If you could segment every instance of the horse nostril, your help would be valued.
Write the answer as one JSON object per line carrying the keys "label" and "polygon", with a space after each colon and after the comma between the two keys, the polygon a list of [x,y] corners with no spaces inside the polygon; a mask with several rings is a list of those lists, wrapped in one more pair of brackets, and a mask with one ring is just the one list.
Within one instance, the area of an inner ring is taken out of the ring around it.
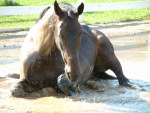
{"label": "horse nostril", "polygon": [[72,73],[71,72],[67,72],[67,78],[72,81],[76,81],[77,80],[77,76],[76,76]]}

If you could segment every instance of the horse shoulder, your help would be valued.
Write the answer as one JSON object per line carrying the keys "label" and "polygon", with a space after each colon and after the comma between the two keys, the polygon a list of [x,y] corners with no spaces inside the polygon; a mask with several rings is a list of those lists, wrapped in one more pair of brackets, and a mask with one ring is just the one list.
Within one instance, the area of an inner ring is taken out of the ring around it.
{"label": "horse shoulder", "polygon": [[24,78],[27,73],[29,66],[36,61],[40,57],[36,51],[35,46],[35,31],[36,25],[35,25],[31,27],[22,45],[20,55],[20,72],[21,78]]}

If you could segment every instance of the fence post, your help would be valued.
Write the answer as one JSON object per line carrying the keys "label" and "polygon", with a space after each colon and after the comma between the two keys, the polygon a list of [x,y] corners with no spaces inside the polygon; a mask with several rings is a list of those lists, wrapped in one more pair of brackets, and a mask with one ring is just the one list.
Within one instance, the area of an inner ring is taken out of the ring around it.
{"label": "fence post", "polygon": [[[79,20],[82,22],[84,22],[84,15],[83,14],[79,16]],[[83,3],[81,2],[85,3],[84,0],[78,0],[78,4]]]}

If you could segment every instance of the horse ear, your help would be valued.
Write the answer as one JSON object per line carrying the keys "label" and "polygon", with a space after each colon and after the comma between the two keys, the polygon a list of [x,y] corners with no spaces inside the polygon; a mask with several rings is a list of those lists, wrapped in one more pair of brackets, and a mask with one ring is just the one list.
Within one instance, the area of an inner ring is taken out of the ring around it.
{"label": "horse ear", "polygon": [[54,3],[54,10],[57,16],[58,15],[60,17],[64,16],[63,15],[63,12],[61,8],[59,6],[56,0]]}
{"label": "horse ear", "polygon": [[84,8],[84,4],[82,3],[78,6],[77,13],[79,15],[81,15],[83,12]]}

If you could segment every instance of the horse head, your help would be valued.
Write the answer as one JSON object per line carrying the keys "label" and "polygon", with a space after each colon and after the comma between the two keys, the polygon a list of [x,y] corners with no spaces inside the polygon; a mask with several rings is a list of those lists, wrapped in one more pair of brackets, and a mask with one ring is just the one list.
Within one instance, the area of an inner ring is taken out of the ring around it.
{"label": "horse head", "polygon": [[84,5],[82,2],[78,7],[77,10],[67,10],[64,8],[59,6],[59,5],[56,0],[54,4],[54,11],[58,20],[56,23],[55,31],[55,41],[56,45],[61,52],[63,59],[65,63],[65,72],[67,76],[68,79],[72,81],[76,81],[77,80],[80,73],[79,68],[79,54],[80,42],[82,35],[82,29],[80,24],[78,20],[80,14],[81,15],[83,13]]}

